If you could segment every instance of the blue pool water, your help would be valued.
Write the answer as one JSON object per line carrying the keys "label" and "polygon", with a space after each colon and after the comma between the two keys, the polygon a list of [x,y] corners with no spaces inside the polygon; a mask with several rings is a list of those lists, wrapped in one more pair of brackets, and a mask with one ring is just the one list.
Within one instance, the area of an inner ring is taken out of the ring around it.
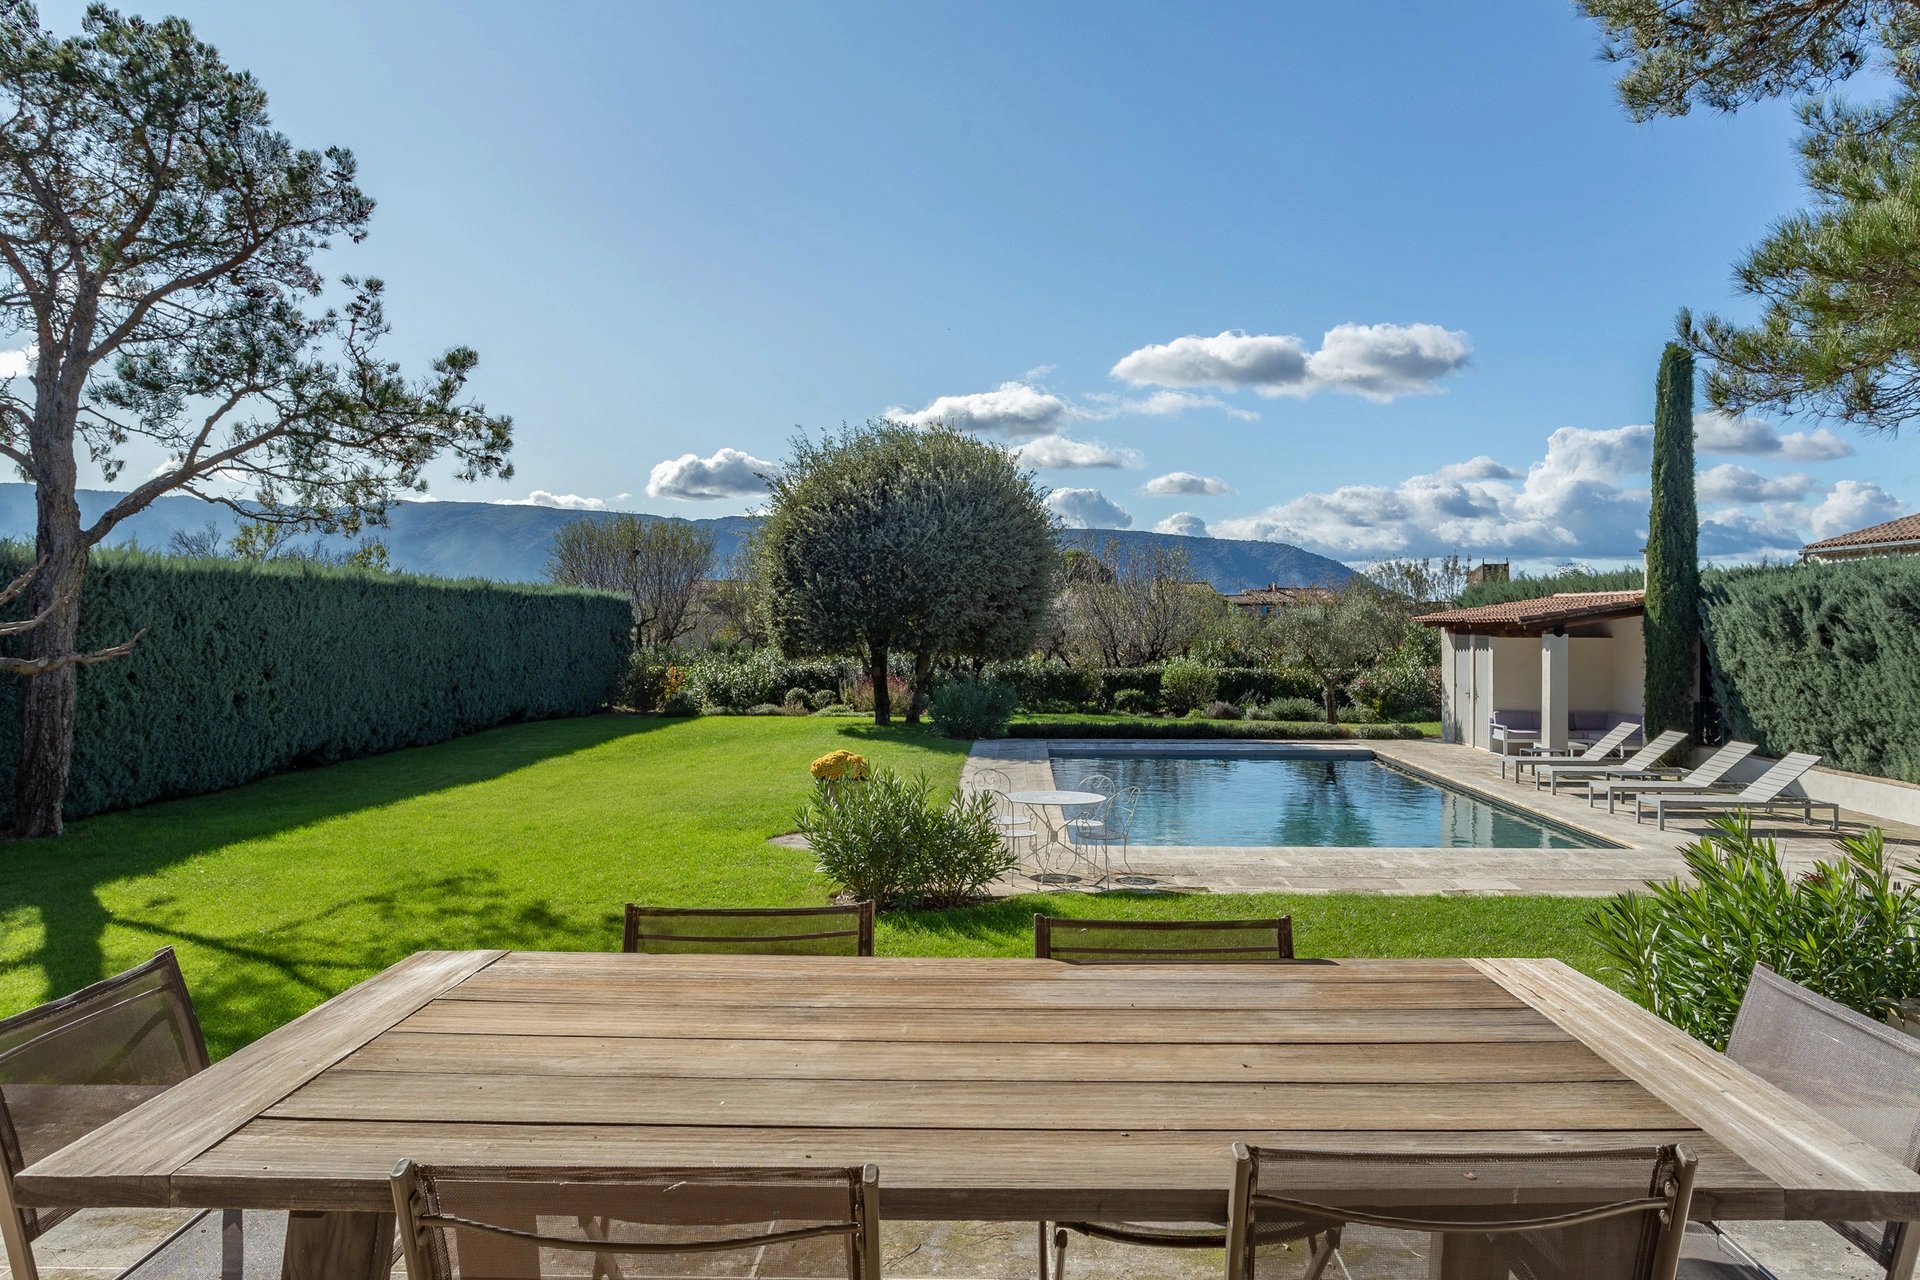
{"label": "blue pool water", "polygon": [[1130,840],[1135,845],[1511,848],[1574,849],[1607,846],[1509,809],[1426,781],[1368,758],[1210,754],[1206,752],[1137,754],[1082,752],[1055,747],[1051,754],[1055,785],[1078,790],[1091,775],[1105,774],[1119,787],[1139,785],[1143,793]]}

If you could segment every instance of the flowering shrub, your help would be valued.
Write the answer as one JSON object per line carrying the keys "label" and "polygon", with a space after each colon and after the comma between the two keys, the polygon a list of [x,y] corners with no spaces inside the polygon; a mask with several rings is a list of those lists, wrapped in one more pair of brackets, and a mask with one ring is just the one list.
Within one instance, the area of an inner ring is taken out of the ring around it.
{"label": "flowering shrub", "polygon": [[[874,709],[873,681],[869,675],[862,675],[853,682],[850,689],[849,704],[857,711],[870,712]],[[908,707],[910,699],[910,687],[908,682],[900,676],[889,675],[888,682],[890,706],[897,713],[903,711]]]}
{"label": "flowering shrub", "polygon": [[838,749],[811,761],[810,774],[817,782],[829,783],[847,780],[859,781],[868,778],[869,768],[867,760],[858,754],[844,749]]}

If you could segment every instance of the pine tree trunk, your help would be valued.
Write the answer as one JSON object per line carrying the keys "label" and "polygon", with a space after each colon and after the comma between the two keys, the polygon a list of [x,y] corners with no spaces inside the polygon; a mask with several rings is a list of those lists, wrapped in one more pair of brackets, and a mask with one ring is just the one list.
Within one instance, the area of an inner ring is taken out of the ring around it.
{"label": "pine tree trunk", "polygon": [[[21,737],[13,826],[14,835],[24,837],[58,836],[63,830],[63,809],[69,780],[76,714],[78,667],[68,665],[46,673],[23,678],[20,703]],[[67,656],[77,652],[80,594],[87,562],[72,483],[38,486],[37,552],[47,560],[29,591],[28,616],[53,608],[48,620],[25,635],[25,657],[34,658]]]}
{"label": "pine tree trunk", "polygon": [[873,688],[874,723],[878,726],[890,725],[891,712],[888,682],[888,646],[884,640],[875,640],[870,647],[869,673]]}

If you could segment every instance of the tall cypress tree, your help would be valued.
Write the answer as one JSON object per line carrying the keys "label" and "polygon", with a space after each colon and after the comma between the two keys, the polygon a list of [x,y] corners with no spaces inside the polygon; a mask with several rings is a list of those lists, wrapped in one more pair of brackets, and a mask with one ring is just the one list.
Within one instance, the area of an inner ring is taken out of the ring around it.
{"label": "tall cypress tree", "polygon": [[1670,342],[1663,353],[1656,389],[1645,605],[1645,731],[1648,736],[1667,729],[1691,730],[1699,616],[1698,521],[1695,487],[1695,449],[1693,419],[1693,359],[1689,349]]}

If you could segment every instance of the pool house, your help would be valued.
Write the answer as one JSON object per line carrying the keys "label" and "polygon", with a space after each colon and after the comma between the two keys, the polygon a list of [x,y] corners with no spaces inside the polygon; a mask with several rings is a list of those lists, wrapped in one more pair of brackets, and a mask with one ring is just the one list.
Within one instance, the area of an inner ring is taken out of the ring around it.
{"label": "pool house", "polygon": [[1644,591],[1563,593],[1541,598],[1439,612],[1418,619],[1441,632],[1442,722],[1444,740],[1504,753],[1536,740],[1556,748],[1601,734],[1621,720],[1638,720],[1642,714],[1645,653],[1643,635]]}

